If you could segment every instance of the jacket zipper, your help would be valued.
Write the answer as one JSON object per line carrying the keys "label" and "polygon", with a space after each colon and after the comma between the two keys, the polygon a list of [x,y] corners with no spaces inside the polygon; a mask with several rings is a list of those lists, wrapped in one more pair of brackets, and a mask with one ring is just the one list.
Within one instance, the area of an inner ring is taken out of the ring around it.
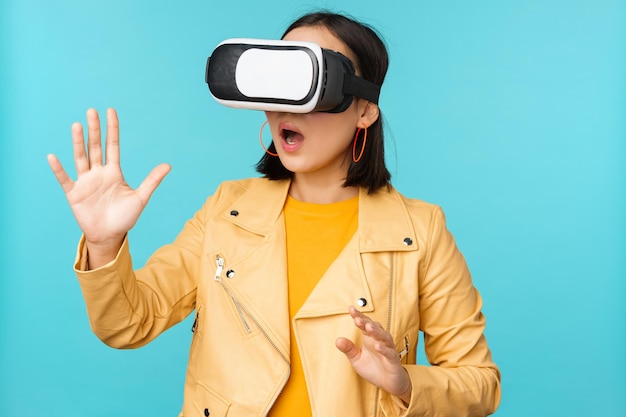
{"label": "jacket zipper", "polygon": [[224,283],[221,276],[224,266],[224,258],[217,254],[216,259],[216,272],[214,278],[231,298],[237,310],[244,327],[248,334],[252,332],[252,330],[245,317],[247,315],[250,319],[262,333],[266,339],[283,360],[287,366],[288,370],[287,374],[282,384],[281,388],[271,400],[268,407],[263,414],[267,414],[275,402],[282,389],[287,382],[290,376],[290,363],[288,358],[283,354],[264,328],[260,324],[239,301],[229,288],[227,284]]}
{"label": "jacket zipper", "polygon": [[[393,252],[390,252],[390,259],[389,282],[388,309],[388,313],[386,327],[386,331],[390,333],[392,313],[393,301],[393,269],[394,271],[393,262]],[[374,408],[374,412],[373,417],[378,417],[378,406],[380,394],[380,388],[377,387],[375,397]],[[408,339],[405,340],[408,345]],[[408,351],[408,346],[406,350]]]}
{"label": "jacket zipper", "polygon": [[235,306],[246,333],[251,334],[252,330],[245,317],[244,312],[245,311],[242,305],[228,287],[222,280],[221,276],[224,266],[224,259],[218,255],[216,258],[216,263],[217,265],[214,280],[220,284],[220,285],[227,293],[231,298]]}

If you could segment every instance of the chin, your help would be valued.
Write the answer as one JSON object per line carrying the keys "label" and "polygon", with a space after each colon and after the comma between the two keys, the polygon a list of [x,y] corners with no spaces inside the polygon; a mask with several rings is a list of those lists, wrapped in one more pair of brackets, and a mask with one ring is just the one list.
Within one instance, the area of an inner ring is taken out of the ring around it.
{"label": "chin", "polygon": [[291,164],[283,162],[283,166],[289,171],[295,174],[298,174],[308,172],[309,170],[304,168],[301,164],[297,164],[291,163]]}

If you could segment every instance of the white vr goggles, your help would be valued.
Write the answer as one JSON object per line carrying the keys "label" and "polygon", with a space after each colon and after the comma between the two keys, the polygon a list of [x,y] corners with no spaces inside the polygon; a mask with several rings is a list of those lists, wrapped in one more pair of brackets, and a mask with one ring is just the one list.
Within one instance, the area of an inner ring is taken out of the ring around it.
{"label": "white vr goggles", "polygon": [[228,39],[218,45],[207,61],[205,78],[212,96],[221,104],[232,107],[258,110],[297,113],[306,113],[317,111],[336,113],[346,110],[355,96],[377,104],[381,87],[355,75],[355,70],[351,61],[340,53],[322,48],[313,42],[286,41],[251,39]]}

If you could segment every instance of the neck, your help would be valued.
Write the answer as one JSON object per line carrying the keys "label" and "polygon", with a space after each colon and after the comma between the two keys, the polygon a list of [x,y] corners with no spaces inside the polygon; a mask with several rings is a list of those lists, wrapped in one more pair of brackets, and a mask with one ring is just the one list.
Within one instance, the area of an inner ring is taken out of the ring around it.
{"label": "neck", "polygon": [[314,179],[306,176],[295,174],[288,193],[297,200],[310,203],[325,204],[334,203],[347,200],[358,195],[358,187],[343,187],[344,179],[331,181],[327,179],[325,180]]}

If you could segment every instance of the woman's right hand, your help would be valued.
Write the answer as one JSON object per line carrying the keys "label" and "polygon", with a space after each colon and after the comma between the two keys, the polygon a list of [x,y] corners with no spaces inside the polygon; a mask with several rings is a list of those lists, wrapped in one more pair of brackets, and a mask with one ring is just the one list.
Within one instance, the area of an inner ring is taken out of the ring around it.
{"label": "woman's right hand", "polygon": [[106,147],[106,159],[103,165],[100,121],[96,110],[90,108],[87,112],[88,136],[86,150],[83,129],[80,123],[73,123],[72,130],[73,152],[77,175],[76,182],[71,179],[56,156],[48,154],[48,161],[53,172],[64,191],[72,211],[84,235],[89,255],[89,268],[93,269],[112,261],[116,256],[126,234],[135,224],[153,192],[170,170],[169,164],[161,164],[154,168],[137,189],[132,189],[125,181],[120,168],[119,133],[119,123],[115,109],[107,110]]}

